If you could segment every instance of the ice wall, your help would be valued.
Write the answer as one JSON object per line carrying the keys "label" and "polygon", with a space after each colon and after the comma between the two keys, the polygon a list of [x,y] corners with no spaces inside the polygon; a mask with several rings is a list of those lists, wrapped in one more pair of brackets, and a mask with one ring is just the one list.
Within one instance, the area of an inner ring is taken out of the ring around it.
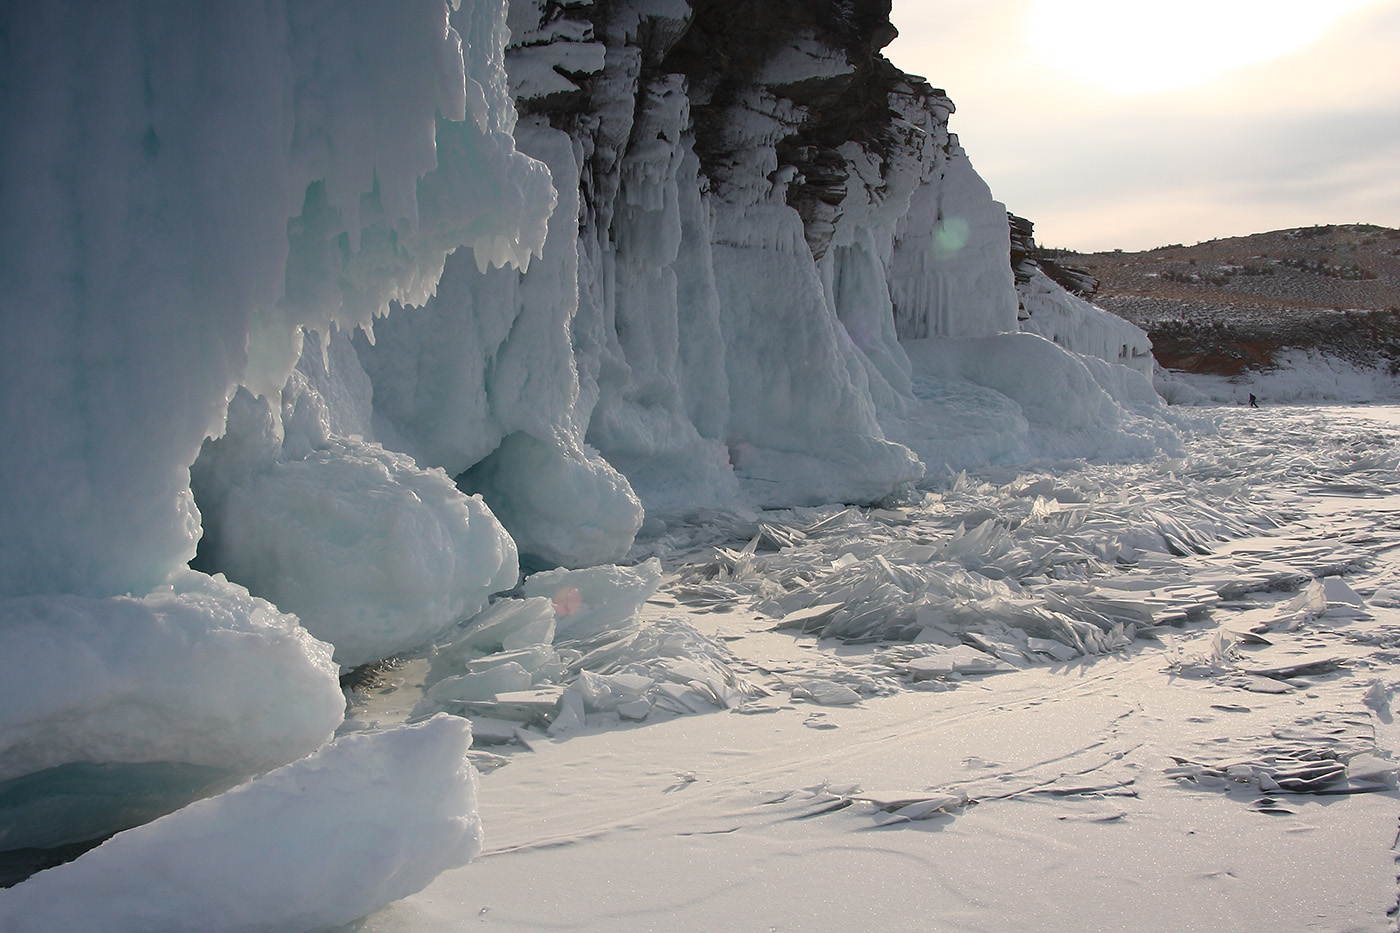
{"label": "ice wall", "polygon": [[[516,546],[482,500],[374,436],[374,387],[347,336],[393,309],[427,302],[451,253],[480,276],[505,264],[522,266],[541,251],[554,198],[547,167],[514,150],[515,113],[504,74],[505,0],[412,0],[397,4],[298,0],[234,7],[204,4],[90,4],[62,1],[0,10],[0,99],[9,127],[0,155],[0,472],[0,641],[19,672],[0,712],[0,848],[94,841],[115,830],[304,755],[326,742],[344,714],[336,662],[353,664],[417,646],[517,581]],[[429,767],[462,771],[463,737],[439,729]],[[429,856],[414,870],[417,884],[461,855]]]}
{"label": "ice wall", "polygon": [[[467,136],[509,144],[509,124],[494,125],[483,83],[463,83],[463,44],[441,3],[423,0],[395,9],[302,2],[240,10],[188,5],[127,8],[56,2],[28,12],[9,9],[3,92],[11,126],[0,162],[5,295],[4,426],[0,593],[67,592],[96,596],[146,591],[193,556],[200,525],[185,475],[205,435],[221,433],[227,399],[240,382],[261,393],[281,388],[297,358],[296,326],[366,323],[393,298],[423,297],[431,288],[446,252],[466,240],[498,245],[519,229],[519,204],[481,203],[483,186],[459,185],[455,200],[418,215],[417,181],[438,163],[436,112],[464,127],[469,103],[474,112]],[[456,15],[491,41],[478,4]],[[302,226],[300,246],[289,246],[289,220]],[[496,110],[510,107],[497,88]]]}
{"label": "ice wall", "polygon": [[[653,517],[719,503],[783,506],[830,501],[872,502],[921,479],[927,467],[907,443],[930,429],[928,400],[917,397],[901,339],[987,337],[1020,329],[1007,218],[947,127],[953,105],[941,91],[892,67],[877,51],[892,35],[888,4],[770,0],[738,18],[708,0],[647,0],[571,6],[523,0],[512,4],[507,69],[529,132],[520,145],[549,164],[562,191],[568,178],[579,185],[576,243],[547,245],[573,255],[524,274],[522,281],[576,276],[577,303],[560,293],[553,300],[570,307],[573,365],[558,370],[579,379],[567,422],[626,479]],[[1124,343],[1109,322],[1081,313],[1057,328],[1076,351],[1097,352]],[[1053,282],[1040,304],[1058,309],[1073,303]],[[496,509],[514,534],[513,511]],[[504,496],[478,485],[493,506]],[[551,131],[570,140],[545,145]]]}
{"label": "ice wall", "polygon": [[980,337],[1016,329],[1017,305],[1012,270],[1008,261],[1010,238],[1004,206],[992,199],[990,191],[960,147],[952,150],[939,183],[922,185],[916,193],[909,213],[901,217],[891,269],[890,285],[899,335],[906,340],[930,337]]}
{"label": "ice wall", "polygon": [[[838,96],[857,78],[861,33],[835,39],[826,10],[801,15],[787,42],[745,27],[741,36],[723,34],[729,20],[716,5],[676,1],[564,8],[529,2],[514,3],[508,67],[521,109],[573,140],[573,168],[550,159],[556,178],[576,175],[582,190],[576,251],[578,305],[571,324],[580,389],[574,413],[589,443],[624,474],[653,515],[723,503],[786,505],[836,500],[873,501],[922,476],[923,468],[907,449],[885,440],[877,412],[908,389],[907,367],[894,335],[885,272],[898,208],[880,221],[879,243],[863,228],[859,211],[815,209],[788,151],[810,116],[791,88],[815,84]],[[926,174],[916,158],[883,181],[880,160],[855,143],[829,156],[843,177],[859,165],[878,192],[852,184],[850,200],[904,202]],[[726,44],[745,59],[717,72],[714,48]],[[818,264],[840,227],[845,232],[824,268]]]}

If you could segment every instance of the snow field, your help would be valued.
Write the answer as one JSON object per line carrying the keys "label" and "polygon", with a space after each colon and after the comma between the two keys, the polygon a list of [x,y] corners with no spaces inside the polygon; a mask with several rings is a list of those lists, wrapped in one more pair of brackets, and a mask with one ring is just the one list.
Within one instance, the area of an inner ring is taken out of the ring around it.
{"label": "snow field", "polygon": [[1370,368],[1308,350],[1291,349],[1281,352],[1277,368],[1265,371],[1252,371],[1240,377],[1232,378],[1163,371],[1153,376],[1158,392],[1174,405],[1247,404],[1249,395],[1253,393],[1261,404],[1337,404],[1346,405],[1394,402],[1400,390],[1388,362],[1383,361]]}

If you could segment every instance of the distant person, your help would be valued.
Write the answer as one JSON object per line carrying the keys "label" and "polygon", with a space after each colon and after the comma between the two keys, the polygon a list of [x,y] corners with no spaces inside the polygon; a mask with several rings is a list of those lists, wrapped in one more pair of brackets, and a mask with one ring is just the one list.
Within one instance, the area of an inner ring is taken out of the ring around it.
{"label": "distant person", "polygon": [[1257,409],[1259,407],[1257,399],[1255,395],[1251,393],[1249,396],[1249,407]]}

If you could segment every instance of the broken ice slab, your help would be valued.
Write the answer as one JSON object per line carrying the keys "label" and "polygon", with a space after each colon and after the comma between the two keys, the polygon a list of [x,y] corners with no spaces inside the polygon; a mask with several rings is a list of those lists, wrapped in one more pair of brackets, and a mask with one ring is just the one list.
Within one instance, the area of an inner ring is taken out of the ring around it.
{"label": "broken ice slab", "polygon": [[1056,590],[1067,595],[1077,595],[1083,604],[1111,620],[1137,626],[1178,624],[1201,615],[1220,604],[1221,597],[1215,586],[1207,585],[1199,581],[1184,581],[1151,575],[1141,578],[1120,580],[1098,585],[1059,586]]}
{"label": "broken ice slab", "polygon": [[643,695],[655,682],[653,678],[637,674],[623,672],[615,674],[608,675],[603,678],[618,694],[637,696]]}
{"label": "broken ice slab", "polygon": [[872,805],[879,811],[874,817],[878,825],[883,825],[929,819],[963,806],[967,803],[967,798],[961,794],[915,792],[911,793],[861,793],[853,795],[851,799]]}
{"label": "broken ice slab", "polygon": [[[979,632],[965,632],[963,637],[969,645],[999,659],[1013,667],[1020,668],[1025,667],[1030,661],[1021,646],[1013,641],[996,638]],[[1028,637],[1018,630],[1004,629],[1009,634],[1013,631],[1024,639]],[[1079,653],[1076,649],[1075,654]]]}
{"label": "broken ice slab", "polygon": [[1280,606],[1276,615],[1275,623],[1285,623],[1291,629],[1304,621],[1319,617],[1327,611],[1327,601],[1323,584],[1315,581],[1306,586],[1296,595]]}
{"label": "broken ice slab", "polygon": [[499,694],[527,689],[531,686],[532,674],[518,663],[508,662],[477,673],[468,673],[447,678],[432,685],[426,692],[427,698],[438,703],[494,700]]}
{"label": "broken ice slab", "polygon": [[548,645],[537,645],[509,651],[504,651],[467,661],[465,665],[467,672],[473,673],[486,671],[492,668],[509,663],[517,664],[528,671],[533,672],[545,665],[558,659],[556,650]]}
{"label": "broken ice slab", "polygon": [[466,704],[468,714],[477,713],[523,723],[548,721],[556,711],[565,692],[563,687],[551,686],[536,689],[503,693],[497,695],[493,701],[470,702]]}
{"label": "broken ice slab", "polygon": [[602,675],[585,670],[581,672],[574,688],[581,694],[586,710],[597,712],[606,712],[618,709],[620,704],[643,697],[656,682],[655,678],[629,673]]}
{"label": "broken ice slab", "polygon": [[509,763],[511,759],[506,756],[480,750],[474,746],[467,752],[467,759],[474,768],[481,774],[486,774]]}
{"label": "broken ice slab", "polygon": [[912,520],[906,511],[901,509],[893,509],[873,508],[867,513],[869,517],[889,524],[904,525],[911,524]]}
{"label": "broken ice slab", "polygon": [[1369,753],[1362,753],[1347,759],[1347,772],[1349,780],[1377,784],[1382,784],[1393,790],[1400,786],[1400,782],[1397,778],[1397,762]]}
{"label": "broken ice slab", "polygon": [[1078,650],[1061,642],[1054,640],[1031,636],[1027,638],[1027,648],[1035,652],[1048,655],[1057,661],[1068,661],[1080,656]]}
{"label": "broken ice slab", "polygon": [[952,674],[976,674],[1015,670],[1012,666],[999,659],[968,645],[960,645],[950,648],[932,651],[926,655],[909,660],[899,667],[915,681],[948,676]]}
{"label": "broken ice slab", "polygon": [[1273,646],[1274,642],[1253,631],[1247,632],[1231,632],[1230,634],[1237,638],[1239,643],[1243,644],[1259,646]]}
{"label": "broken ice slab", "polygon": [[759,548],[772,551],[794,546],[805,540],[807,536],[801,531],[795,528],[787,528],[760,521],[757,525],[760,535]]}
{"label": "broken ice slab", "polygon": [[1388,714],[1391,697],[1391,690],[1381,678],[1374,678],[1363,698],[1363,703],[1367,706],[1379,713]]}
{"label": "broken ice slab", "polygon": [[1279,680],[1288,680],[1296,677],[1315,676],[1332,673],[1346,666],[1344,659],[1334,657],[1329,657],[1264,669],[1249,669],[1245,672],[1252,675]]}
{"label": "broken ice slab", "polygon": [[577,690],[577,685],[573,685],[570,689],[566,690],[561,699],[559,709],[550,723],[547,730],[550,735],[555,735],[583,728],[586,723],[586,713],[581,691]]}
{"label": "broken ice slab", "polygon": [[[1300,762],[1288,767],[1267,770],[1267,776],[1276,788],[1299,793],[1318,792],[1328,785],[1345,780],[1347,776],[1347,766],[1338,760],[1321,760]],[[1261,775],[1261,788],[1263,783]]]}
{"label": "broken ice slab", "polygon": [[804,698],[823,706],[848,705],[860,702],[862,698],[858,692],[842,684],[824,680],[809,680],[796,685],[793,690],[793,697]]}
{"label": "broken ice slab", "polygon": [[539,751],[541,747],[550,744],[550,740],[548,736],[524,727],[517,727],[515,731],[515,740],[531,751]]}
{"label": "broken ice slab", "polygon": [[1202,574],[1197,580],[1201,583],[1214,586],[1219,596],[1226,600],[1235,600],[1250,593],[1273,591],[1287,591],[1296,590],[1312,580],[1312,575],[1295,567],[1277,561],[1267,560],[1252,561],[1241,555],[1236,555],[1228,571],[1223,568]]}
{"label": "broken ice slab", "polygon": [[1284,681],[1271,678],[1242,673],[1233,673],[1222,678],[1219,682],[1224,685],[1238,688],[1251,692],[1267,694],[1279,694],[1291,692],[1296,688]]}
{"label": "broken ice slab", "polygon": [[483,716],[476,716],[469,718],[472,726],[473,745],[495,745],[508,744],[516,741],[519,728],[519,723],[515,721]]}
{"label": "broken ice slab", "polygon": [[656,685],[656,692],[653,697],[654,706],[664,711],[682,714],[713,711],[716,705],[708,698],[689,686],[670,682],[661,682]]}
{"label": "broken ice slab", "polygon": [[787,629],[796,628],[804,631],[822,621],[844,605],[839,602],[826,602],[788,613],[773,627],[777,629]]}
{"label": "broken ice slab", "polygon": [[621,719],[635,721],[645,720],[652,710],[652,703],[644,696],[618,704],[616,711]]}
{"label": "broken ice slab", "polygon": [[1144,518],[1154,523],[1163,541],[1171,554],[1178,556],[1202,555],[1210,553],[1220,539],[1216,534],[1189,526],[1167,513],[1156,510],[1149,510],[1144,513]]}
{"label": "broken ice slab", "polygon": [[1009,491],[1011,495],[1020,498],[1032,498],[1049,496],[1054,491],[1055,483],[1054,479],[1046,477],[1015,484]]}
{"label": "broken ice slab", "polygon": [[534,574],[526,578],[523,588],[527,596],[543,597],[551,601],[557,621],[557,635],[562,638],[585,638],[623,625],[635,619],[642,605],[656,592],[663,575],[659,560],[652,558],[634,567],[597,566],[579,570],[558,569]]}
{"label": "broken ice slab", "polygon": [[1333,576],[1324,578],[1322,582],[1327,614],[1337,614],[1339,610],[1344,613],[1365,613],[1367,607],[1364,599],[1341,578]]}
{"label": "broken ice slab", "polygon": [[523,599],[500,599],[471,619],[464,631],[443,649],[459,656],[471,651],[513,650],[533,645],[546,645],[553,641],[555,626],[555,611],[550,599],[542,596]]}

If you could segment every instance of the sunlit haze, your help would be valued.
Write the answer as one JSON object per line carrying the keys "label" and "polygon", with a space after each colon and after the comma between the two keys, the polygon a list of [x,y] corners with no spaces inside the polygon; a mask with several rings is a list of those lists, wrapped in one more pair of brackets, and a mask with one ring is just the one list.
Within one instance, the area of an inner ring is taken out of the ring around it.
{"label": "sunlit haze", "polygon": [[990,0],[979,4],[894,0],[892,19],[902,35],[885,52],[898,65],[946,89],[958,108],[951,123],[979,171],[1010,210],[1036,221],[1039,242],[1082,249],[1140,248],[1319,223],[1370,222],[1400,227],[1400,55],[1400,0],[1337,0],[1327,3],[1255,0],[1183,0],[1168,6],[1097,0]]}
{"label": "sunlit haze", "polygon": [[1368,5],[1369,0],[1336,0],[1323,6],[1313,2],[1266,0],[1179,0],[1167,7],[1116,0],[1035,0],[1025,22],[1025,39],[1034,61],[1090,85],[1122,94],[1143,93],[1201,86],[1231,70],[1297,51],[1320,39],[1330,25],[1347,12]]}

